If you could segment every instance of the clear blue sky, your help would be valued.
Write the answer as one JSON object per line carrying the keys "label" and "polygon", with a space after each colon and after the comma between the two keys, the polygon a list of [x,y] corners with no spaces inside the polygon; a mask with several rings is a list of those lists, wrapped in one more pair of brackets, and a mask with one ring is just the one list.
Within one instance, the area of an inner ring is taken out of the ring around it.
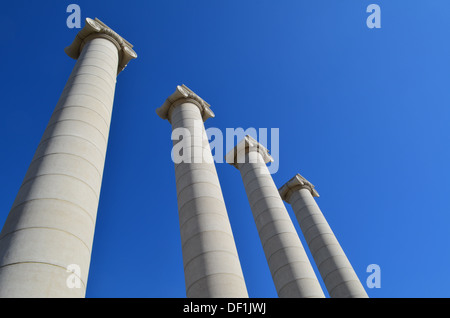
{"label": "clear blue sky", "polygon": [[[80,4],[83,19],[98,17],[133,44],[139,56],[119,75],[89,276],[87,297],[185,297],[184,281],[177,210],[174,170],[171,160],[170,124],[157,116],[155,111],[174,90],[176,85],[184,83],[211,104],[216,117],[206,122],[206,127],[231,128],[280,128],[280,168],[273,178],[278,187],[299,172],[313,183],[321,196],[317,201],[363,284],[368,276],[366,269],[370,263],[381,266],[381,289],[366,289],[370,297],[449,297],[450,239],[450,32],[450,1],[319,0],[135,1],[53,1],[9,1],[2,4],[0,19],[2,37],[0,90],[1,94],[0,139],[0,226],[4,222],[44,130],[75,62],[64,54],[64,48],[72,42],[78,30],[66,27],[66,6],[71,3]],[[239,173],[223,162],[217,168],[250,297],[277,297]],[[366,8],[371,2],[381,6],[382,29],[368,29]],[[287,207],[297,227],[291,207]]]}

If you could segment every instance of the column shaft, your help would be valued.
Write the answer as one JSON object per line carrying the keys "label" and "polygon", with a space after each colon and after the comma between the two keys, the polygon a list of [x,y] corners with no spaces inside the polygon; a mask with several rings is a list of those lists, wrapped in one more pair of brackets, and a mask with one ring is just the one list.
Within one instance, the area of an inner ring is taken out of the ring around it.
{"label": "column shaft", "polygon": [[[98,204],[107,145],[119,58],[117,47],[109,39],[96,37],[85,44],[52,115],[20,188],[4,226],[0,234],[0,297],[84,297],[86,288]],[[68,272],[68,268],[75,272]]]}
{"label": "column shaft", "polygon": [[201,107],[196,100],[183,99],[171,105],[169,118],[174,132],[181,129],[190,133],[190,139],[185,134],[182,140],[174,140],[174,150],[179,142],[184,142],[183,155],[189,159],[175,164],[175,172],[181,239],[187,297],[206,298],[248,297],[235,243],[219,181],[204,127]]}
{"label": "column shaft", "polygon": [[290,202],[303,234],[330,296],[333,298],[363,298],[368,296],[364,289],[355,272],[329,225],[317,204],[311,192],[311,186],[307,187],[294,186],[290,189],[286,199]]}
{"label": "column shaft", "polygon": [[354,270],[331,229],[326,220],[308,189],[300,189],[292,193],[290,200],[297,219],[321,275],[331,297],[335,298],[350,297],[368,297]]}

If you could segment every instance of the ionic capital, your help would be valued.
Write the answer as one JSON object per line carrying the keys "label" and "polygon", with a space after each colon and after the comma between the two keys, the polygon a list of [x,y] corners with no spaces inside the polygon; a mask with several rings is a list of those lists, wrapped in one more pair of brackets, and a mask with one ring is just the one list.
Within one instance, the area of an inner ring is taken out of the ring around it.
{"label": "ionic capital", "polygon": [[252,152],[256,152],[260,153],[263,160],[265,164],[269,163],[274,161],[272,157],[269,153],[269,150],[262,145],[253,138],[247,134],[231,151],[229,151],[225,157],[225,161],[231,165],[239,169],[239,163],[245,163],[245,158],[246,158],[245,154]]}
{"label": "ionic capital", "polygon": [[289,202],[289,199],[292,193],[292,192],[297,191],[301,189],[308,189],[313,197],[319,197],[319,196],[318,192],[314,189],[314,185],[312,184],[302,176],[299,174],[297,174],[284,185],[279,189],[279,192],[281,197],[284,201]]}
{"label": "ionic capital", "polygon": [[203,121],[206,121],[207,119],[215,116],[211,109],[209,104],[187,87],[183,84],[177,86],[175,92],[167,98],[163,105],[156,110],[156,114],[163,119],[166,119],[170,121],[172,110],[177,106],[185,102],[189,102],[195,104],[199,109],[202,116]]}
{"label": "ionic capital", "polygon": [[119,59],[118,69],[117,74],[119,74],[126,66],[130,60],[137,58],[137,54],[133,49],[133,45],[128,42],[96,17],[95,20],[86,17],[85,25],[79,32],[71,45],[65,48],[65,51],[68,56],[74,59],[78,59],[85,44],[89,41],[95,38],[105,38],[111,41],[116,47],[118,51]]}

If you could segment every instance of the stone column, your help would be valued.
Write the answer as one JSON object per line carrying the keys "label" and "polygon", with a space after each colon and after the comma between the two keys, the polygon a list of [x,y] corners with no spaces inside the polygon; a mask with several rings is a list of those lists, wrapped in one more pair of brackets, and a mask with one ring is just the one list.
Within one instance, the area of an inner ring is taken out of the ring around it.
{"label": "stone column", "polygon": [[299,174],[297,175],[280,188],[279,192],[283,200],[291,204],[303,234],[330,296],[334,298],[363,298],[368,296],[329,225],[318,206],[314,198],[319,196],[313,185]]}
{"label": "stone column", "polygon": [[323,292],[289,215],[266,165],[273,160],[266,149],[250,136],[246,136],[236,147],[227,154],[226,161],[234,166],[240,171],[256,225],[274,283],[279,297],[324,298]]}
{"label": "stone column", "polygon": [[123,69],[130,60],[137,57],[130,44],[103,23],[97,19],[93,20],[88,18],[85,27],[81,29],[71,46],[64,51],[77,61],[41,139],[0,235],[0,297],[84,297],[87,280],[103,171],[117,74]]}
{"label": "stone column", "polygon": [[157,111],[158,115],[172,124],[173,158],[175,165],[175,173],[182,249],[187,297],[204,298],[248,297],[246,288],[234,239],[220,185],[203,122],[214,115],[207,103],[185,86],[178,86],[176,90]]}

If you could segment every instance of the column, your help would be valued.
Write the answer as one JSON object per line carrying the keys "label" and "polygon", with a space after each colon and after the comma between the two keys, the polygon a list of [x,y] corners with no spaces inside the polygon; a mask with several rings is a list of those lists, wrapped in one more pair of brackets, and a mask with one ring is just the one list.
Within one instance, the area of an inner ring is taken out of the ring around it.
{"label": "column", "polygon": [[203,122],[214,115],[210,109],[210,105],[184,85],[177,87],[175,91],[156,112],[162,119],[166,119],[172,124],[173,158],[175,165],[176,186],[186,289],[186,297],[205,298],[248,297],[235,243],[220,185]]}
{"label": "column", "polygon": [[31,297],[35,298],[50,297],[85,297],[86,287],[95,225],[105,158],[117,75],[130,60],[137,57],[130,44],[99,20],[93,20],[88,18],[72,44],[64,51],[77,61],[41,139],[0,235],[0,297]]}
{"label": "column", "polygon": [[319,196],[313,185],[299,174],[297,175],[280,188],[279,192],[282,198],[291,205],[298,221],[306,241],[330,296],[334,298],[361,298],[368,297],[364,289],[339,243],[324,216],[318,206],[314,198]]}
{"label": "column", "polygon": [[267,149],[247,135],[236,147],[227,154],[226,161],[237,168],[240,172],[263,248],[276,289],[279,297],[323,298],[324,294],[292,222],[266,165],[273,160]]}

